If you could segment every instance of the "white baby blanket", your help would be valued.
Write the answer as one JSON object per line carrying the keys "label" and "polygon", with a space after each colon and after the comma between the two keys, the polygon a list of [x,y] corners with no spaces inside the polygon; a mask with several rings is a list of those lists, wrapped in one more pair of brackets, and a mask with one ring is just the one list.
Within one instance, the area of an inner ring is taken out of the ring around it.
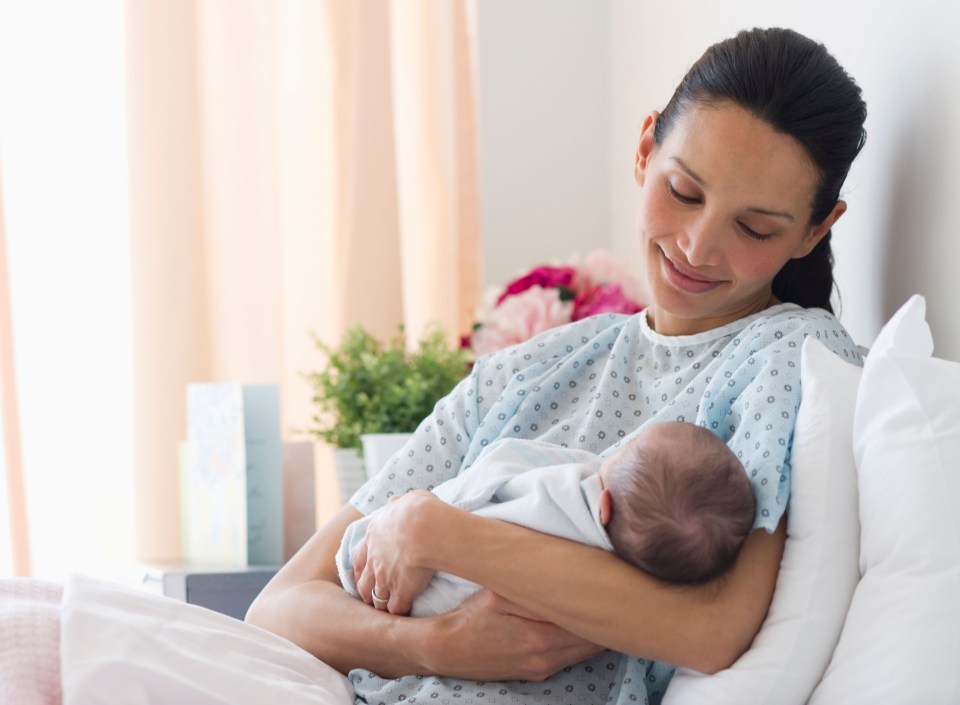
{"label": "white baby blanket", "polygon": [[[472,466],[434,490],[437,496],[453,506],[482,516],[506,521],[554,535],[609,550],[614,549],[599,519],[599,497],[602,490],[598,472],[603,459],[586,451],[569,449],[545,442],[516,439],[504,439],[491,444]],[[447,573],[438,573],[414,602],[411,612],[412,616],[425,616],[449,611],[478,589],[479,585]],[[336,558],[341,581],[350,594],[357,594],[351,557],[365,534],[369,516],[349,525]]]}

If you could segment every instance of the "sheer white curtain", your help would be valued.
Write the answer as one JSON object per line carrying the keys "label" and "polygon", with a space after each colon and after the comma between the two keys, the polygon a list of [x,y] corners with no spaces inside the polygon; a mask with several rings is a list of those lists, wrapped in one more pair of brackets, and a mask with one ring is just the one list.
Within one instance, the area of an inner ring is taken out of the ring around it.
{"label": "sheer white curtain", "polygon": [[9,279],[6,252],[6,241],[3,211],[2,184],[0,180],[0,480],[0,506],[6,509],[9,520],[0,523],[0,574],[30,575],[30,565],[26,503],[23,478],[22,454],[20,450],[19,407],[16,397],[16,379],[13,349],[12,324]]}
{"label": "sheer white curtain", "polygon": [[[310,331],[333,341],[353,322],[386,336],[403,320],[413,334],[429,320],[440,321],[454,340],[468,328],[479,289],[479,234],[469,6],[467,0],[282,0],[266,3],[249,0],[88,0],[83,3],[6,3],[1,14],[0,169],[4,183],[14,342],[30,552],[34,575],[52,575],[101,562],[179,558],[178,444],[185,434],[185,384],[197,381],[281,382],[284,433],[309,425],[310,391],[300,375],[317,364]],[[317,477],[321,520],[336,507],[333,477],[322,448]]]}
{"label": "sheer white curtain", "polygon": [[[132,426],[129,270],[127,254],[125,92],[122,4],[100,0],[88,2],[3,3],[0,7],[0,150],[11,315],[12,356],[16,371],[15,392],[6,396],[17,401],[20,438],[5,438],[5,447],[21,448],[27,523],[15,520],[13,541],[28,548],[34,575],[56,576],[73,567],[132,557]],[[9,410],[4,408],[6,432],[17,432]],[[21,534],[29,525],[29,540]]]}

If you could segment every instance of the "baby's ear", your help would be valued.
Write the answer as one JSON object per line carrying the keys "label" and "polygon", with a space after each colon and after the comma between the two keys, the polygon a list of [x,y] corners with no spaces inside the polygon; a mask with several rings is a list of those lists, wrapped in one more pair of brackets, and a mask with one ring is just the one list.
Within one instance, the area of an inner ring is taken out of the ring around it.
{"label": "baby's ear", "polygon": [[600,520],[602,525],[606,526],[612,518],[614,509],[612,495],[609,489],[605,488],[601,491],[600,500]]}

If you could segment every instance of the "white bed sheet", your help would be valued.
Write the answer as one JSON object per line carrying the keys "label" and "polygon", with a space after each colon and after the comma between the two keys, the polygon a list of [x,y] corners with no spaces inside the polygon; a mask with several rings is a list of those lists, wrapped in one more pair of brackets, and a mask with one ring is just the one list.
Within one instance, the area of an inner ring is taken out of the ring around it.
{"label": "white bed sheet", "polygon": [[70,576],[65,585],[61,615],[61,658],[64,705],[187,703],[194,705],[234,705],[240,703],[283,703],[287,705],[353,705],[353,688],[343,675],[285,639],[261,629],[203,608],[84,576]]}

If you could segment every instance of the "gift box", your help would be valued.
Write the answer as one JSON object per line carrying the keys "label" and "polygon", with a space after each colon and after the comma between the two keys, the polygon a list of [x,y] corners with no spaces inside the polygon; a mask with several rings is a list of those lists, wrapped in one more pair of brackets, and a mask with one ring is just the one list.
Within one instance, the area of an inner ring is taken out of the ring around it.
{"label": "gift box", "polygon": [[190,384],[187,389],[187,436],[183,535],[184,557],[188,561],[234,565],[280,565],[284,558],[284,518],[283,465],[280,428],[279,389],[276,385],[216,384]]}

